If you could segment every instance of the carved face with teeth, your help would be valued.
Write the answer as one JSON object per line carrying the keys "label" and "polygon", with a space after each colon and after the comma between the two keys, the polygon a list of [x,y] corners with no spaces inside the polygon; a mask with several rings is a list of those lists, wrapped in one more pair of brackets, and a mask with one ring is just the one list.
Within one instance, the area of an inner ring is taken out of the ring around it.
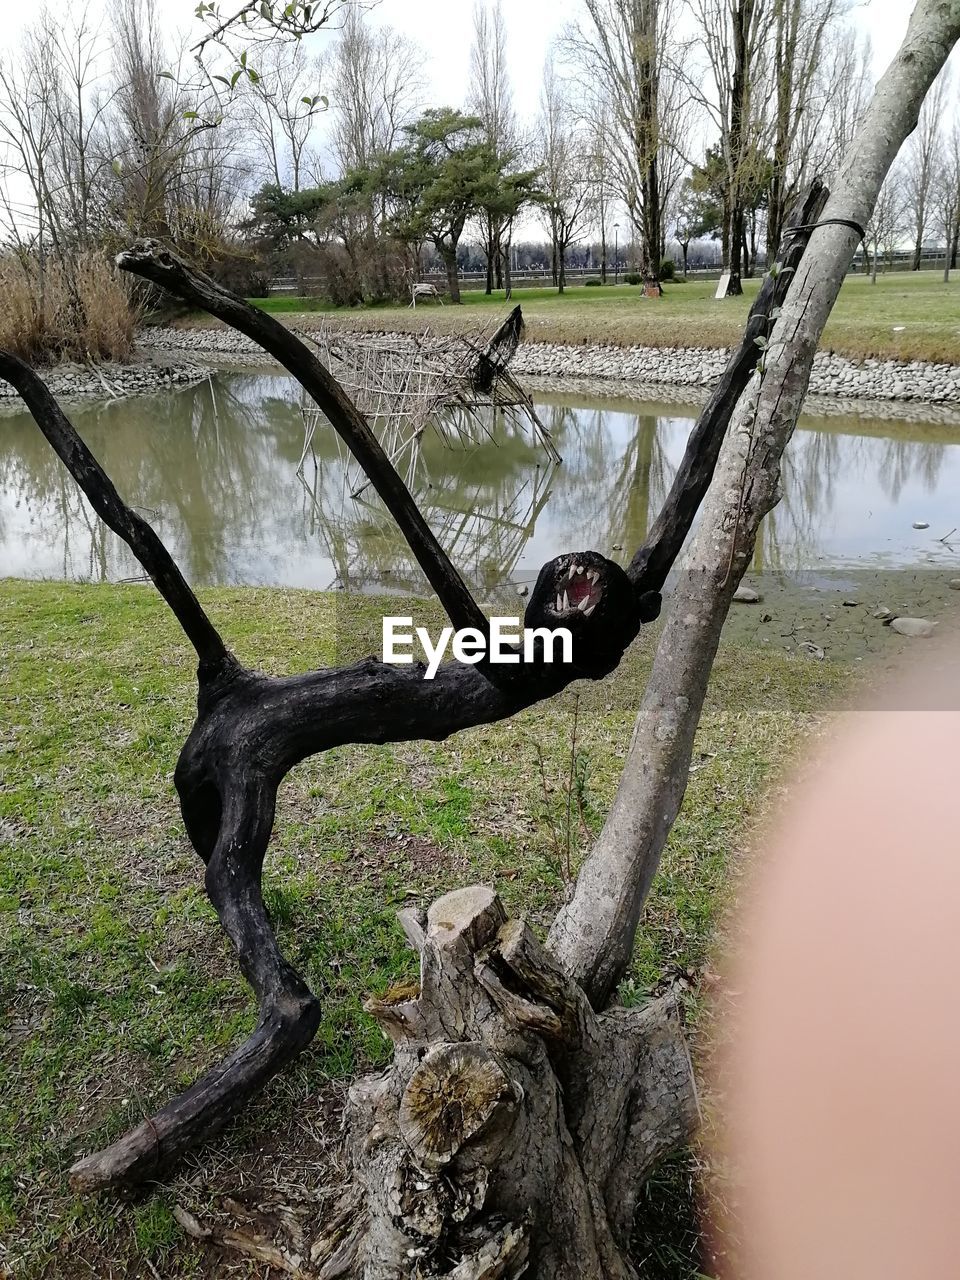
{"label": "carved face with teeth", "polygon": [[651,620],[659,611],[660,596],[637,598],[633,585],[621,567],[597,552],[587,551],[562,555],[545,565],[531,594],[524,620],[526,627],[566,627],[572,634],[574,664],[586,675],[594,677],[606,674],[616,666],[625,648],[634,637],[641,622]]}
{"label": "carved face with teeth", "polygon": [[559,615],[568,613],[572,610],[583,613],[588,619],[593,613],[603,596],[603,589],[600,583],[600,570],[572,560],[555,599],[555,612]]}

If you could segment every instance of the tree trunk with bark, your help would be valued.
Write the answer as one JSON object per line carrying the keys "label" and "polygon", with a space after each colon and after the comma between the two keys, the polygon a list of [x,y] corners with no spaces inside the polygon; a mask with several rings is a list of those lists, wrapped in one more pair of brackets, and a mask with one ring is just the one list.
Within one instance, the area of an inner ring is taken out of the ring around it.
{"label": "tree trunk with bark", "polygon": [[443,262],[446,273],[451,302],[458,305],[461,301],[456,246],[451,247],[447,242],[438,242],[436,246]]}
{"label": "tree trunk with bark", "polygon": [[639,148],[642,157],[641,172],[642,197],[641,204],[641,273],[647,286],[646,297],[651,295],[650,286],[657,286],[655,293],[663,293],[659,287],[661,258],[660,248],[663,237],[663,216],[659,172],[660,121],[659,112],[659,52],[656,47],[656,35],[659,29],[659,0],[651,0],[645,17],[644,38],[638,43],[638,78],[641,88],[639,122],[640,127]]}
{"label": "tree trunk with bark", "polygon": [[727,264],[729,279],[726,293],[728,297],[742,295],[742,253],[744,241],[744,210],[736,201],[731,207],[729,216],[730,220],[727,235],[729,246],[729,256]]}
{"label": "tree trunk with bark", "polygon": [[513,220],[511,219],[506,228],[506,239],[502,251],[502,264],[505,298],[508,301],[512,299],[512,246]]}
{"label": "tree trunk with bark", "polygon": [[779,249],[782,232],[782,209],[784,198],[785,181],[775,168],[771,178],[768,196],[766,238],[767,265],[773,262]]}
{"label": "tree trunk with bark", "polygon": [[742,0],[731,8],[730,17],[732,23],[733,65],[730,94],[730,117],[726,144],[727,152],[728,188],[726,199],[727,228],[725,237],[729,255],[725,260],[729,278],[726,296],[742,296],[742,256],[745,239],[745,213],[743,193],[745,175],[750,85],[752,69],[748,64],[748,32],[751,28],[754,0]]}

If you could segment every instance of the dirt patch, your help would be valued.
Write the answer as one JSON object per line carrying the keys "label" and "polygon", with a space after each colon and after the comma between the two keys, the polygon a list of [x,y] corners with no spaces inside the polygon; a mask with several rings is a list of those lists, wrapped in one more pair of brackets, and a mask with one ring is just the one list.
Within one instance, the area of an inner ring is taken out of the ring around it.
{"label": "dirt patch", "polygon": [[441,868],[446,874],[459,866],[465,869],[467,865],[466,859],[458,859],[449,848],[442,850],[430,840],[414,835],[400,835],[394,838],[379,838],[372,841],[366,848],[365,866],[394,872],[400,861],[416,875],[430,880]]}

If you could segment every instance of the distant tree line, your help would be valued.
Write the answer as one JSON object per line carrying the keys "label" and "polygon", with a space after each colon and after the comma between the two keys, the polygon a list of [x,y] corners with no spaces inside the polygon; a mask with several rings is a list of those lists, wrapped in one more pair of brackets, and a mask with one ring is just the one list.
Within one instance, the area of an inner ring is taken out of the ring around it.
{"label": "distant tree line", "polygon": [[[581,0],[580,15],[558,38],[544,66],[537,119],[518,121],[507,73],[507,40],[501,0],[479,0],[474,10],[469,89],[462,108],[426,108],[417,96],[419,55],[406,37],[370,27],[355,10],[333,50],[328,79],[336,138],[368,137],[369,145],[351,152],[338,141],[332,156],[334,177],[316,188],[328,218],[285,239],[263,216],[264,205],[297,191],[295,182],[255,194],[245,229],[276,264],[308,260],[339,302],[398,295],[402,283],[442,264],[452,297],[459,297],[457,270],[485,271],[487,290],[510,287],[517,227],[542,226],[547,238],[523,263],[545,269],[562,292],[568,266],[591,266],[606,283],[616,242],[622,258],[654,293],[665,274],[706,260],[729,272],[729,293],[778,253],[786,210],[814,173],[830,175],[858,125],[872,86],[870,46],[849,27],[846,0]],[[955,107],[945,75],[930,95],[922,122],[884,192],[868,255],[872,269],[907,236],[915,245],[915,266],[928,239],[940,237],[955,258],[960,231],[960,180]],[[411,70],[403,103],[391,91],[388,68],[400,62]],[[350,230],[364,242],[361,256],[335,227],[337,208],[351,209]],[[393,125],[388,139],[377,138],[366,122],[386,118]],[[367,96],[347,95],[343,87],[365,79]],[[358,205],[370,212],[357,222]]]}

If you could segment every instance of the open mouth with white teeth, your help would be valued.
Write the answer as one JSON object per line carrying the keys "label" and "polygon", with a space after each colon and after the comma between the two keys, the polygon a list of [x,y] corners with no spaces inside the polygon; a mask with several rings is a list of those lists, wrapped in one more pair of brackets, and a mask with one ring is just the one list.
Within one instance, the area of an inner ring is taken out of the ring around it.
{"label": "open mouth with white teeth", "polygon": [[572,664],[584,678],[599,679],[613,670],[643,622],[650,621],[659,614],[660,596],[655,592],[644,592],[638,598],[633,583],[619,564],[592,550],[578,550],[565,553],[544,564],[531,593],[524,615],[524,626],[533,629],[546,627],[552,631],[562,627],[569,630],[572,641]]}
{"label": "open mouth with white teeth", "polygon": [[599,583],[600,573],[574,561],[569,567],[558,588],[554,609],[558,613],[579,612],[589,619],[602,597],[603,592]]}

